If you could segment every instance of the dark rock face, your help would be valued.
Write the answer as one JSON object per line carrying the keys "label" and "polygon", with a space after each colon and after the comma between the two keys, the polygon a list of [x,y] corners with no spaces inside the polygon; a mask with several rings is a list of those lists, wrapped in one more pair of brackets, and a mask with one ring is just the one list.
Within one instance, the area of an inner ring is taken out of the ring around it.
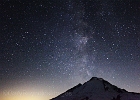
{"label": "dark rock face", "polygon": [[120,98],[122,97],[119,95],[118,94],[116,98],[112,97],[114,98],[111,100],[122,100]]}
{"label": "dark rock face", "polygon": [[79,84],[76,86],[66,91],[66,92],[61,94],[55,98],[51,99],[52,100],[140,100],[140,95],[139,93],[129,92],[124,89],[121,89],[114,85],[113,85],[107,81],[101,78],[93,77],[91,79],[83,84]]}

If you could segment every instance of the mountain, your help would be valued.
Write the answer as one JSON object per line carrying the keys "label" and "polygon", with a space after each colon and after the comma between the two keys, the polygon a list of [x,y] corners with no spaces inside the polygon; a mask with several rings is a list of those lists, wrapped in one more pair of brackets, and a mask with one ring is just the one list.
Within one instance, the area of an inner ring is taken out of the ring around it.
{"label": "mountain", "polygon": [[83,84],[79,84],[76,86],[70,89],[56,97],[50,100],[140,100],[140,95],[139,93],[129,92],[123,89],[118,88],[117,86],[113,85],[107,81],[101,78],[94,77],[90,79],[90,80]]}

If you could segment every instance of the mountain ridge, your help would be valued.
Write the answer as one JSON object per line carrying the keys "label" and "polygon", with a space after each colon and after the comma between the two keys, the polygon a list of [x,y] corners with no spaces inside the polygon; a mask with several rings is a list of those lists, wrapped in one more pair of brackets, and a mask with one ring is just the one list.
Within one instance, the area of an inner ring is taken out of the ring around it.
{"label": "mountain ridge", "polygon": [[49,100],[140,100],[140,93],[130,92],[129,92],[124,89],[118,88],[117,86],[113,85],[107,81],[102,78],[92,77],[91,79],[83,84],[80,83],[72,88],[63,93],[56,97]]}

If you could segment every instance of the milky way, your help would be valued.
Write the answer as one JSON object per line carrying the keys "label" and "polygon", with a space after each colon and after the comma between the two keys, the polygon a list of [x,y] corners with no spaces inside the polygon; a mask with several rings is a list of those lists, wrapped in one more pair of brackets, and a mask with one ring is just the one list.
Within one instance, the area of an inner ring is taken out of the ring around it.
{"label": "milky way", "polygon": [[50,98],[55,96],[61,93],[79,83],[83,83],[88,80],[92,77],[101,77],[115,85],[121,88],[125,88],[126,90],[136,92],[140,92],[140,73],[139,75],[140,67],[140,19],[140,1],[136,0],[90,0],[41,0],[39,1],[35,0],[31,1],[13,0],[4,0],[0,2],[0,10],[1,14],[0,19],[1,19],[0,24],[1,29],[0,34],[0,90],[12,90],[16,89],[29,87],[35,88],[39,88],[44,91],[51,94]]}

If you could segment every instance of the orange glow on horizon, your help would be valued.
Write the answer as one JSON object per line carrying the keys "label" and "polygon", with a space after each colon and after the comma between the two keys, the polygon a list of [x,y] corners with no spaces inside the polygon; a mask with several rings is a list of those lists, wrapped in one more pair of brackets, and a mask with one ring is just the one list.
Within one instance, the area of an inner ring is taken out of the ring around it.
{"label": "orange glow on horizon", "polygon": [[53,95],[48,95],[44,93],[39,91],[40,92],[27,91],[23,92],[19,91],[11,91],[13,92],[9,91],[11,92],[4,92],[6,91],[0,93],[0,100],[48,100],[52,98],[51,96]]}
{"label": "orange glow on horizon", "polygon": [[1,95],[0,100],[49,100],[50,98],[43,96],[36,96],[28,95],[24,96],[26,95],[21,96],[17,95],[10,95],[8,96],[2,96]]}
{"label": "orange glow on horizon", "polygon": [[41,98],[39,97],[40,98],[33,97],[4,97],[6,98],[2,98],[2,100],[50,100],[45,98]]}
{"label": "orange glow on horizon", "polygon": [[59,96],[59,92],[55,91],[57,92],[50,90],[52,89],[49,89],[44,86],[36,86],[31,84],[28,84],[24,85],[20,85],[13,87],[15,86],[9,86],[9,88],[6,88],[0,91],[0,100],[49,100],[57,96],[58,94]]}

